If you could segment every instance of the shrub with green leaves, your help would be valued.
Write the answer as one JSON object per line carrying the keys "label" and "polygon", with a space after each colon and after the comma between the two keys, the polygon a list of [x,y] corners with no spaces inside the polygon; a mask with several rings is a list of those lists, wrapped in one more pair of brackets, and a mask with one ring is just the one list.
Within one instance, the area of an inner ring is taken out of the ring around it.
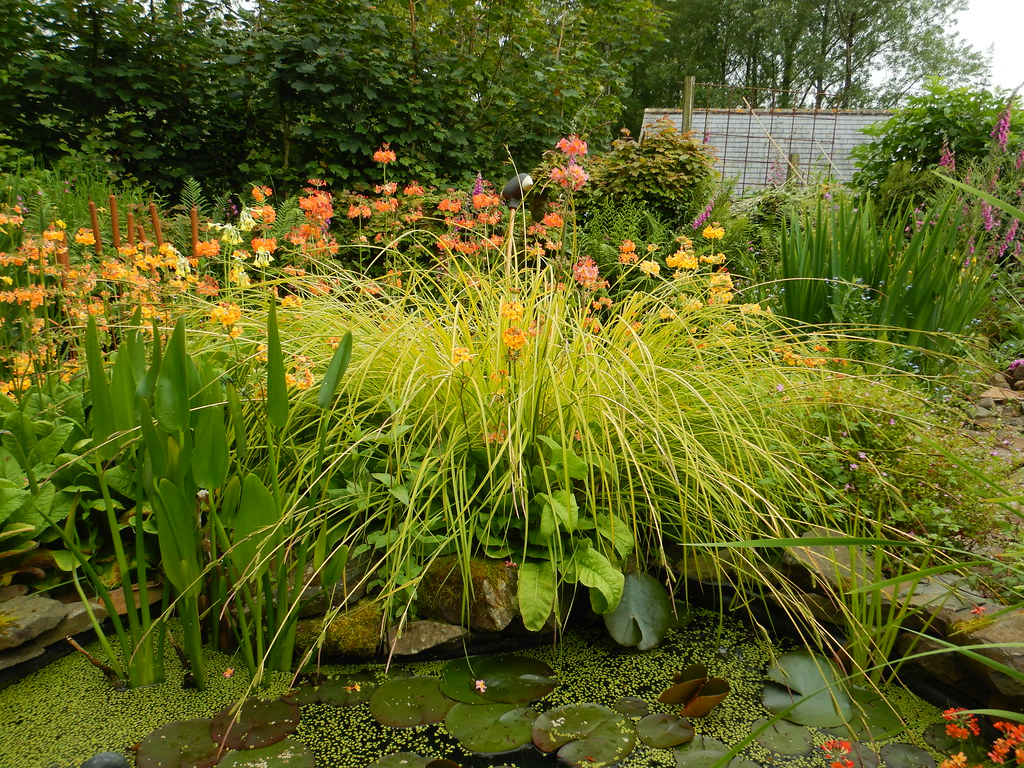
{"label": "shrub with green leaves", "polygon": [[676,227],[691,221],[705,208],[712,197],[717,181],[712,150],[691,133],[681,134],[667,118],[648,128],[639,141],[628,134],[613,142],[611,151],[591,161],[590,168],[591,178],[581,197],[580,205],[583,217],[610,201],[614,204],[640,202],[669,226]]}

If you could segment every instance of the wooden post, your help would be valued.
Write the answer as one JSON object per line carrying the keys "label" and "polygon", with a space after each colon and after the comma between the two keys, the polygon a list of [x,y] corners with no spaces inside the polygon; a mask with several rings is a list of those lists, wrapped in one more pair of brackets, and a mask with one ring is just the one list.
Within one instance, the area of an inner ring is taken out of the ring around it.
{"label": "wooden post", "polygon": [[193,206],[190,213],[191,227],[192,256],[196,258],[198,245],[199,235],[198,216],[197,207]]}
{"label": "wooden post", "polygon": [[135,221],[134,216],[134,211],[132,207],[130,207],[127,216],[127,221],[126,225],[128,242],[129,247],[134,247],[136,243]]}
{"label": "wooden post", "polygon": [[112,227],[112,238],[114,247],[118,249],[121,247],[120,229],[118,211],[116,196],[111,194],[109,198],[109,204]]}
{"label": "wooden post", "polygon": [[693,107],[695,86],[695,76],[686,76],[684,80],[682,111],[682,133],[686,133],[692,130]]}
{"label": "wooden post", "polygon": [[102,244],[100,234],[96,204],[90,200],[89,205],[90,219],[94,237],[94,248],[97,255],[102,255]]}
{"label": "wooden post", "polygon": [[799,164],[800,160],[799,154],[792,153],[788,156],[787,163],[787,170],[786,179],[788,183],[794,176],[800,178]]}
{"label": "wooden post", "polygon": [[155,202],[151,202],[149,207],[150,215],[153,226],[155,241],[158,248],[162,247],[164,241],[163,240],[162,232],[158,210]]}

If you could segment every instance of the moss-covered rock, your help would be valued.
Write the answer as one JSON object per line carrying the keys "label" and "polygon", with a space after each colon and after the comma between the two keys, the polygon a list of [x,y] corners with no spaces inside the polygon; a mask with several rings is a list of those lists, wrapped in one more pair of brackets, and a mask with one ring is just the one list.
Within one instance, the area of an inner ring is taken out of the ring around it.
{"label": "moss-covered rock", "polygon": [[319,645],[325,655],[332,656],[353,656],[366,657],[375,655],[382,641],[383,612],[378,602],[369,600],[360,603],[351,609],[338,614],[324,626],[324,619],[305,619],[298,622],[296,638],[296,647],[302,651]]}
{"label": "moss-covered rock", "polygon": [[481,558],[470,558],[467,569],[461,560],[453,556],[439,558],[432,563],[424,574],[418,589],[419,606],[421,614],[427,617],[455,624],[463,624],[476,631],[503,631],[518,614],[518,606],[516,570],[501,561]]}

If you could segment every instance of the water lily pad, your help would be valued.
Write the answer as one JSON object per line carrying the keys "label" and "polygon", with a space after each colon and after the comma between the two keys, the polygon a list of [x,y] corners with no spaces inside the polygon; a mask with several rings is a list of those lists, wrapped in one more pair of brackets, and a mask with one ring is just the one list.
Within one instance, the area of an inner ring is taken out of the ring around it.
{"label": "water lily pad", "polygon": [[618,604],[611,612],[604,614],[604,622],[612,638],[621,645],[635,646],[640,650],[648,650],[658,645],[675,621],[671,596],[660,582],[648,574],[630,573],[625,576],[622,593]]}
{"label": "water lily pad", "polygon": [[694,738],[694,730],[692,724],[684,717],[666,713],[658,713],[645,716],[636,725],[637,735],[642,743],[657,748],[670,748],[686,743]]}
{"label": "water lily pad", "polygon": [[729,748],[724,742],[698,733],[694,737],[691,741],[677,748],[677,752],[708,750],[726,752]]}
{"label": "water lily pad", "polygon": [[851,743],[851,750],[848,757],[853,763],[853,768],[878,768],[879,764],[879,755],[871,749],[864,743],[855,741]]}
{"label": "water lily pad", "polygon": [[852,708],[852,714],[846,726],[852,739],[864,741],[881,741],[903,732],[906,726],[891,704],[878,691],[856,687],[849,692],[855,704]]}
{"label": "water lily pad", "polygon": [[479,753],[494,754],[515,750],[529,743],[532,737],[532,727],[537,715],[533,708],[504,703],[494,703],[478,705],[458,703],[445,716],[445,727],[468,750]]}
{"label": "water lily pad", "polygon": [[426,764],[425,768],[462,768],[459,764],[449,759],[442,758],[432,760]]}
{"label": "water lily pad", "polygon": [[320,699],[317,687],[312,681],[307,680],[303,680],[293,689],[281,697],[284,701],[302,706],[319,702]]}
{"label": "water lily pad", "polygon": [[[694,750],[688,751],[678,750],[676,754],[676,762],[677,768],[723,768],[719,763],[727,754],[727,750]],[[737,757],[725,764],[724,768],[762,768],[759,765],[745,759]]]}
{"label": "water lily pad", "polygon": [[387,680],[374,690],[369,701],[370,711],[380,723],[394,727],[409,727],[442,721],[454,702],[442,693],[437,678],[424,676]]}
{"label": "water lily pad", "polygon": [[947,733],[944,723],[934,723],[926,728],[923,732],[922,736],[926,744],[940,753],[947,753],[954,751],[954,747],[961,743],[957,739]]}
{"label": "water lily pad", "polygon": [[753,723],[752,730],[757,733],[755,740],[764,747],[777,753],[791,756],[811,754],[814,747],[813,736],[807,728],[784,720],[777,720],[770,723],[765,719],[759,719]]}
{"label": "water lily pad", "polygon": [[683,704],[681,715],[693,718],[706,716],[711,710],[727,697],[730,691],[729,683],[721,678],[709,678],[707,668],[702,664],[692,664],[674,676],[674,685],[662,693],[659,700],[669,704]]}
{"label": "water lily pad", "polygon": [[278,699],[272,700],[263,700],[252,697],[243,702],[241,708],[237,712],[234,704],[227,707],[213,717],[210,730],[212,738],[218,743],[233,749],[251,749],[265,747],[280,741],[294,732],[298,725],[300,716],[298,705]]}
{"label": "water lily pad", "polygon": [[308,747],[294,739],[287,738],[277,743],[263,748],[247,750],[240,750],[227,753],[219,764],[220,768],[315,768],[315,757]]}
{"label": "water lily pad", "polygon": [[708,679],[708,671],[706,666],[702,664],[691,664],[683,670],[675,674],[673,678],[674,685],[664,691],[659,698],[661,702],[669,704],[684,704],[694,697]]}
{"label": "water lily pad", "polygon": [[528,657],[509,655],[499,655],[486,657],[472,657],[456,660],[447,664],[442,674],[441,689],[448,697],[464,703],[479,703],[484,701],[522,704],[532,702],[550,693],[557,685],[552,668],[544,662]]}
{"label": "water lily pad", "polygon": [[371,672],[363,670],[337,679],[327,679],[319,686],[318,693],[321,702],[335,706],[343,707],[354,706],[368,702],[377,685],[375,676]]}
{"label": "water lily pad", "polygon": [[369,765],[368,768],[425,768],[434,759],[425,757],[413,752],[398,752],[384,756]]}
{"label": "water lily pad", "polygon": [[618,698],[613,705],[613,709],[621,714],[633,717],[641,717],[648,714],[650,710],[648,703],[641,698],[627,696]]}
{"label": "water lily pad", "polygon": [[541,714],[533,725],[533,742],[542,751],[551,752],[557,749],[559,758],[575,768],[586,766],[594,768],[618,762],[632,751],[636,738],[636,732],[631,722],[625,717],[602,705],[587,703],[562,706]]}
{"label": "water lily pad", "polygon": [[935,768],[936,764],[931,755],[924,750],[910,744],[902,743],[884,745],[880,751],[880,757],[888,768]]}
{"label": "water lily pad", "polygon": [[768,678],[778,684],[768,683],[763,694],[763,704],[771,712],[793,722],[803,725],[827,728],[842,725],[850,720],[852,713],[852,701],[840,682],[840,673],[833,663],[822,656],[800,651],[782,654],[768,670]]}
{"label": "water lily pad", "polygon": [[210,735],[210,718],[203,718],[187,721],[173,722],[155,730],[142,740],[136,758],[137,768],[209,768],[217,764],[221,751]]}

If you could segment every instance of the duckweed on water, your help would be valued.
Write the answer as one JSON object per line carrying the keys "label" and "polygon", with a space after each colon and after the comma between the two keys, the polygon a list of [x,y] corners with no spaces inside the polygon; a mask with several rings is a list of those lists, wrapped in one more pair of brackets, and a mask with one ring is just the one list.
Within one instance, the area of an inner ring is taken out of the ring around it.
{"label": "duckweed on water", "polygon": [[[620,763],[625,768],[674,768],[688,765],[695,751],[714,751],[715,740],[730,746],[745,740],[769,714],[761,704],[768,669],[780,650],[751,637],[747,630],[722,621],[718,614],[701,614],[683,630],[670,633],[663,644],[644,653],[616,646],[600,631],[573,631],[564,636],[557,647],[542,647],[518,654],[546,663],[554,670],[558,686],[532,706],[539,713],[587,701],[620,712],[623,699],[632,699],[636,713],[625,718],[635,723],[645,708],[635,706],[638,700],[654,713],[679,714],[679,706],[660,702],[658,697],[673,684],[673,674],[690,664],[704,664],[709,675],[728,680],[731,694],[706,716],[692,723],[698,736],[682,751],[638,744]],[[89,755],[109,749],[125,752],[154,729],[171,721],[213,716],[226,705],[253,693],[242,673],[226,678],[222,674],[236,663],[229,657],[209,652],[207,660],[210,682],[208,691],[185,690],[173,683],[119,693],[110,689],[102,674],[77,655],[62,659],[0,693],[0,765],[77,766]],[[292,738],[310,747],[322,768],[364,768],[388,755],[403,751],[429,758],[449,757],[467,768],[494,765],[553,765],[532,746],[489,758],[469,751],[440,722],[397,729],[380,725],[361,695],[343,706],[327,704],[307,691],[300,698],[301,720]],[[788,732],[783,746],[771,739],[750,739],[740,753],[744,761],[787,768],[825,768],[826,758],[819,745],[831,738],[851,738],[848,732],[809,729],[809,739],[799,738],[781,724],[776,730]],[[389,679],[444,675],[447,662],[423,662],[385,672],[383,666],[327,666],[320,671],[329,679],[343,680],[342,688],[369,690]],[[901,689],[885,691],[912,728],[897,739],[925,746],[919,735],[921,727],[938,719],[938,711]],[[181,670],[168,658],[168,681],[181,680]],[[278,680],[266,696],[284,693],[288,681]],[[912,750],[894,748],[882,753],[882,763],[887,755],[905,755]],[[876,758],[878,746],[864,754]]]}

